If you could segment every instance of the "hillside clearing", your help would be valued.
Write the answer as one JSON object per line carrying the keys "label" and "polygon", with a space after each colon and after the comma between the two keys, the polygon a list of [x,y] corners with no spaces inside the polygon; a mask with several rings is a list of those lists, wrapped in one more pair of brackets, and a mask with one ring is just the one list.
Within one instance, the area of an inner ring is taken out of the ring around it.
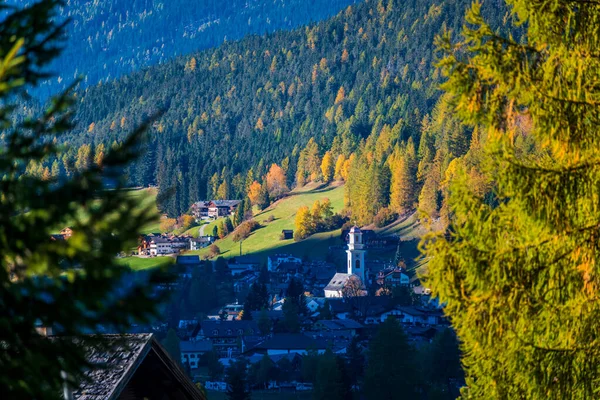
{"label": "hillside clearing", "polygon": [[[265,259],[270,254],[277,252],[293,253],[302,256],[310,256],[314,258],[324,258],[327,253],[329,246],[341,243],[340,230],[316,234],[300,242],[296,242],[292,239],[286,240],[279,240],[282,229],[294,229],[294,221],[297,210],[302,206],[311,207],[315,201],[327,198],[331,201],[334,212],[338,212],[343,208],[344,186],[340,185],[325,186],[312,183],[290,193],[290,195],[276,202],[265,210],[255,215],[254,219],[263,226],[252,233],[249,238],[243,241],[241,246],[243,255],[252,254]],[[240,256],[240,242],[234,242],[229,236],[216,242],[225,258]],[[189,253],[204,255],[208,250],[202,249]],[[205,230],[205,234],[210,234],[210,226]],[[274,221],[267,222],[272,216]]]}

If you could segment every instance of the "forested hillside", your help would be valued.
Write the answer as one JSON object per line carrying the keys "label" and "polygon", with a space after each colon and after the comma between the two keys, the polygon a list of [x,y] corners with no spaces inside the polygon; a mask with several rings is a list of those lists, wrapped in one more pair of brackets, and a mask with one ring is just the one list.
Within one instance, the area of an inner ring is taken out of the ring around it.
{"label": "forested hillside", "polygon": [[[253,182],[266,186],[265,174],[273,162],[281,166],[288,188],[312,180],[348,179],[346,202],[359,222],[368,222],[383,209],[396,213],[411,209],[425,187],[434,204],[433,215],[441,207],[439,183],[451,159],[464,153],[469,147],[470,133],[443,117],[446,113],[443,102],[438,105],[440,76],[432,66],[435,60],[434,38],[445,30],[457,30],[463,23],[463,15],[471,0],[400,0],[378,1],[369,0],[346,9],[331,19],[289,32],[278,32],[262,37],[253,36],[144,70],[110,83],[94,86],[78,94],[78,127],[68,138],[73,147],[66,159],[36,167],[35,173],[62,175],[93,161],[100,162],[105,147],[119,142],[135,126],[159,110],[166,111],[152,126],[144,157],[127,170],[132,185],[159,185],[161,195],[170,187],[175,187],[175,195],[167,199],[159,195],[162,210],[172,215],[180,215],[194,201],[205,198],[243,198]],[[486,2],[483,11],[500,25],[505,13],[499,3]]]}
{"label": "forested hillside", "polygon": [[[59,75],[41,86],[37,91],[43,95],[53,93],[71,83],[79,75],[84,76],[84,85],[110,80],[149,65],[164,62],[175,56],[219,45],[225,40],[236,40],[248,34],[262,34],[281,29],[289,29],[314,21],[318,21],[333,15],[356,0],[173,0],[166,1],[152,0],[98,0],[94,1],[70,0],[65,4],[57,18],[62,21],[68,18],[72,21],[67,25],[67,38],[65,50],[52,64],[52,69]],[[17,0],[17,4],[30,2],[25,0]]]}

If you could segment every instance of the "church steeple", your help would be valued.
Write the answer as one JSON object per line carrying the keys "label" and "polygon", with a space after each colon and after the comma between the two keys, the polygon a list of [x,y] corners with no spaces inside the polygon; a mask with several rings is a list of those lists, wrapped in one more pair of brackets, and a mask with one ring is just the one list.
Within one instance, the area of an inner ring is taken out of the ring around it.
{"label": "church steeple", "polygon": [[365,251],[361,229],[355,226],[350,229],[348,240],[347,261],[347,269],[348,274],[353,274],[359,277],[366,286],[365,275],[365,268],[364,255]]}

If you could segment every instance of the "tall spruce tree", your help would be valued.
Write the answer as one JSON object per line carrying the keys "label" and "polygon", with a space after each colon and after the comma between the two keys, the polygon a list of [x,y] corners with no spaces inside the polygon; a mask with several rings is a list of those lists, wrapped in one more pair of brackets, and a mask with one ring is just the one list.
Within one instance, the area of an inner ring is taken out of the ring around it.
{"label": "tall spruce tree", "polygon": [[[461,44],[454,46],[448,34],[438,42],[446,54],[440,64],[448,79],[443,88],[449,93],[456,112],[467,125],[482,127],[486,157],[482,159],[482,168],[495,184],[495,201],[490,202],[473,191],[467,170],[458,168],[450,185],[449,205],[453,214],[449,235],[430,236],[425,240],[426,255],[430,257],[428,284],[443,303],[462,343],[467,385],[464,398],[576,399],[597,398],[600,384],[600,322],[598,228],[600,222],[600,136],[596,133],[599,119],[600,79],[600,3],[593,1],[572,1],[510,0],[512,22],[525,30],[524,38],[500,37],[481,17],[480,4],[475,3],[468,14]],[[534,144],[526,149],[520,146],[525,136]]]}
{"label": "tall spruce tree", "polygon": [[410,345],[400,323],[393,317],[388,317],[379,327],[377,334],[370,343],[368,355],[368,364],[365,374],[365,394],[367,399],[388,400],[403,398],[411,399],[416,397],[417,379],[415,354],[414,350]]}
{"label": "tall spruce tree", "polygon": [[[65,160],[66,150],[53,142],[71,126],[73,99],[67,94],[54,98],[40,115],[17,117],[15,111],[23,108],[23,97],[44,79],[49,78],[46,67],[59,53],[63,29],[56,21],[61,1],[43,0],[24,4],[1,4],[0,35],[0,124],[2,130],[0,152],[0,300],[2,311],[0,315],[0,390],[4,399],[60,399],[65,375],[69,385],[77,388],[82,373],[95,366],[86,361],[85,353],[91,346],[103,348],[103,343],[94,335],[81,335],[97,331],[100,325],[123,331],[133,321],[146,323],[157,314],[155,305],[160,301],[151,289],[136,282],[128,275],[128,269],[115,261],[115,255],[135,245],[140,228],[155,219],[149,207],[140,210],[136,200],[123,190],[123,172],[128,162],[141,151],[138,145],[142,128],[115,147],[104,151],[102,165],[87,163],[76,170],[68,161],[63,165],[72,172],[61,179],[44,179],[29,173],[28,167],[57,159]],[[40,326],[54,328],[63,335],[62,339],[50,340],[35,329]],[[67,224],[74,232],[66,241],[51,235]],[[117,190],[104,190],[107,182],[115,184]]]}

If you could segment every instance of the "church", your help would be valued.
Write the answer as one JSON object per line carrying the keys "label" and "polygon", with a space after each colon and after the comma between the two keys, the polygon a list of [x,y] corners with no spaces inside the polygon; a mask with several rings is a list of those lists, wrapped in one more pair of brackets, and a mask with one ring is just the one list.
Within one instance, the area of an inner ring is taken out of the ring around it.
{"label": "church", "polygon": [[345,297],[358,296],[363,296],[367,294],[365,283],[366,282],[365,261],[365,251],[361,229],[356,226],[351,228],[348,236],[347,263],[347,273],[336,273],[324,290],[326,298],[335,298],[344,297],[345,291]]}

